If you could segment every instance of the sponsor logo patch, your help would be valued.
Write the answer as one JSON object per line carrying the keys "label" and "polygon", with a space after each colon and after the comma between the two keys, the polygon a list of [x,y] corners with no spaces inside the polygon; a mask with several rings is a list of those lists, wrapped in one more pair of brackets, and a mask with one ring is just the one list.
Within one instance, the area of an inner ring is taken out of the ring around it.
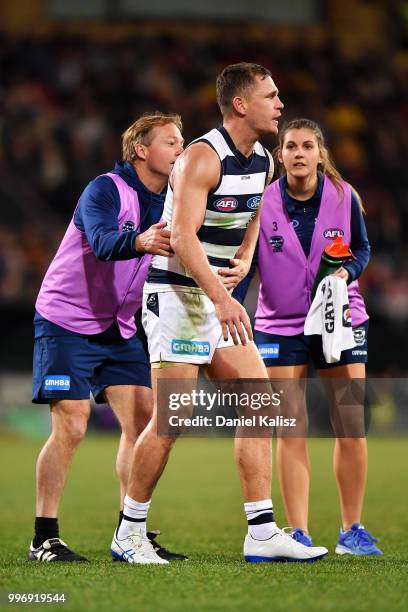
{"label": "sponsor logo patch", "polygon": [[291,222],[293,228],[296,229],[299,225],[299,221],[295,219],[294,218]]}
{"label": "sponsor logo patch", "polygon": [[134,231],[135,227],[135,223],[132,221],[129,220],[125,222],[122,227],[122,232],[127,232]]}
{"label": "sponsor logo patch", "polygon": [[43,386],[44,390],[58,390],[65,391],[70,389],[70,376],[66,375],[51,375],[45,377],[43,382]]}
{"label": "sponsor logo patch", "polygon": [[259,352],[262,358],[278,358],[279,356],[279,344],[259,344],[258,347]]}
{"label": "sponsor logo patch", "polygon": [[247,200],[247,204],[246,204],[249,209],[253,210],[258,208],[261,200],[261,196],[253,196]]}
{"label": "sponsor logo patch", "polygon": [[270,243],[272,247],[272,251],[275,253],[282,252],[283,249],[284,239],[282,236],[271,236],[269,239],[269,243]]}
{"label": "sponsor logo patch", "polygon": [[365,343],[366,337],[365,327],[358,327],[354,329],[353,330],[353,335],[356,346],[361,346]]}
{"label": "sponsor logo patch", "polygon": [[214,203],[214,207],[218,210],[222,212],[231,212],[237,208],[238,206],[238,201],[234,198],[223,198],[218,200]]}
{"label": "sponsor logo patch", "polygon": [[337,237],[341,237],[344,236],[344,232],[342,229],[338,228],[331,228],[324,230],[323,234],[324,238],[329,239],[333,239]]}
{"label": "sponsor logo patch", "polygon": [[198,341],[177,339],[173,339],[171,343],[171,347],[172,353],[176,354],[187,355],[201,355],[208,356],[210,353],[210,343],[207,341]]}
{"label": "sponsor logo patch", "polygon": [[[324,292],[327,288],[328,293],[327,294],[327,299],[325,303],[324,316],[324,323],[325,329],[327,333],[333,333],[334,329],[334,305],[332,297],[333,297],[333,293],[330,285],[326,284],[323,287]],[[344,320],[344,315],[343,318]]]}

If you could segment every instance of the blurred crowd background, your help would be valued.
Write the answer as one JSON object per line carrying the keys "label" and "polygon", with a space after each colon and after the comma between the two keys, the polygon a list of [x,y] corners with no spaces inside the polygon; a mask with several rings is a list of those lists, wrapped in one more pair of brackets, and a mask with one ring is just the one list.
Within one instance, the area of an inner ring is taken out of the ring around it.
{"label": "blurred crowd background", "polygon": [[182,114],[186,142],[221,122],[215,99],[215,77],[227,63],[253,61],[270,67],[285,106],[284,119],[305,115],[321,123],[334,159],[343,175],[361,193],[367,213],[366,220],[373,257],[360,282],[371,314],[369,371],[376,376],[405,376],[408,370],[407,350],[408,340],[408,174],[406,167],[408,152],[408,96],[407,3],[396,2],[332,0],[316,4],[315,20],[306,24],[263,23],[261,11],[250,23],[234,20],[187,20],[116,19],[111,10],[108,20],[54,19],[48,3],[42,0],[12,3],[0,0],[0,285],[1,333],[0,370],[30,370],[33,306],[43,275],[61,239],[81,191],[94,176],[109,170],[120,155],[120,134],[141,113],[155,109]]}

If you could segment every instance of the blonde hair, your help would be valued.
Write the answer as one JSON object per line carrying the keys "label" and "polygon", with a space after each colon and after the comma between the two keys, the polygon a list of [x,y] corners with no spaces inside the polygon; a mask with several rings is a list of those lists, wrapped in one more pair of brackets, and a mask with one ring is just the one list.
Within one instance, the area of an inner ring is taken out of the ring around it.
{"label": "blonde hair", "polygon": [[182,131],[182,121],[180,115],[176,114],[165,114],[159,111],[152,113],[146,113],[137,119],[133,124],[128,127],[122,135],[122,156],[123,160],[132,162],[138,158],[135,149],[136,144],[142,144],[148,147],[151,143],[151,132],[154,127],[166,125],[173,122],[179,130]]}
{"label": "blonde hair", "polygon": [[[342,182],[345,182],[338,170],[337,170],[328,150],[325,145],[325,141],[324,136],[320,127],[316,122],[306,118],[297,118],[285,123],[279,133],[279,145],[274,149],[273,154],[276,162],[278,156],[278,152],[282,150],[286,133],[292,129],[299,129],[306,128],[313,132],[317,141],[319,149],[323,157],[323,161],[318,164],[317,169],[329,178],[334,184],[337,191],[344,198],[344,191]],[[360,195],[353,189],[360,207],[363,212],[365,211]],[[284,169],[282,164],[280,167],[280,175],[284,174]]]}

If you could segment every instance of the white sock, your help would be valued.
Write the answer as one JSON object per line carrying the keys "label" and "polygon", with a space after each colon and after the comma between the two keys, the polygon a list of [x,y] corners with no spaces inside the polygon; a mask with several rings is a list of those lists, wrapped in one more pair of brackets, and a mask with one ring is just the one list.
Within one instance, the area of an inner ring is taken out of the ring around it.
{"label": "white sock", "polygon": [[255,540],[267,540],[279,529],[274,521],[272,501],[271,498],[254,502],[248,502],[244,503],[244,509],[247,517],[248,525],[248,532]]}
{"label": "white sock", "polygon": [[151,503],[151,499],[147,502],[138,502],[126,495],[124,501],[123,518],[118,531],[118,539],[125,539],[129,534],[141,531],[146,534],[146,524],[147,514]]}

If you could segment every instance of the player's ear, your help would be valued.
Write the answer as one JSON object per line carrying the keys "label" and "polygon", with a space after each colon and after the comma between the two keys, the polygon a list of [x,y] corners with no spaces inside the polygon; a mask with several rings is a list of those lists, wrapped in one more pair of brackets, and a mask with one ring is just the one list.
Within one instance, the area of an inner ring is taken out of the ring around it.
{"label": "player's ear", "polygon": [[135,145],[135,152],[137,156],[138,159],[146,160],[147,156],[147,147],[144,145],[140,143],[139,143]]}
{"label": "player's ear", "polygon": [[278,148],[276,154],[276,158],[279,162],[279,163],[283,164],[282,152],[280,148]]}
{"label": "player's ear", "polygon": [[240,96],[235,96],[232,101],[232,105],[233,109],[237,114],[241,116],[245,116],[246,114],[247,107],[246,103],[245,98],[244,98]]}

